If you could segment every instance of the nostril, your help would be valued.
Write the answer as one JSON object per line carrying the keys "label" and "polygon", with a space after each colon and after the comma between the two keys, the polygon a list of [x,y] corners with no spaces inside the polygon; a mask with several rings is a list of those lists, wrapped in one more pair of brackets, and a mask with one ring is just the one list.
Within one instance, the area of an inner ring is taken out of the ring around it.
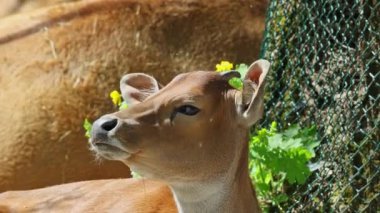
{"label": "nostril", "polygon": [[101,123],[101,128],[107,131],[110,131],[115,128],[118,122],[118,120],[117,119],[113,119],[108,121],[107,121],[102,124]]}

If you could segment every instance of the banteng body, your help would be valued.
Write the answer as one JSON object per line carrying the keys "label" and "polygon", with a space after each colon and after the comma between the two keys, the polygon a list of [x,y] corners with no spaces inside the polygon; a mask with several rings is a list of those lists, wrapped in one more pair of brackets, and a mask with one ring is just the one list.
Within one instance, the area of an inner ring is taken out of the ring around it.
{"label": "banteng body", "polygon": [[[115,208],[119,211],[148,212],[168,212],[172,211],[187,212],[259,212],[258,202],[248,174],[248,143],[249,127],[262,117],[265,76],[269,68],[269,63],[263,59],[252,64],[245,78],[243,90],[234,89],[227,81],[233,77],[239,77],[239,73],[232,71],[223,73],[199,71],[179,75],[161,90],[155,79],[147,75],[138,73],[124,76],[120,84],[124,99],[131,104],[128,108],[115,113],[102,116],[93,125],[91,144],[92,150],[100,156],[108,159],[121,161],[148,179],[146,180],[121,180],[93,181],[69,184],[27,192],[9,192],[0,196],[0,204],[9,203],[1,208],[15,209],[20,208],[44,210],[77,210],[84,211]],[[42,200],[50,200],[49,205],[35,205]],[[21,201],[28,198],[29,206]],[[142,200],[151,200],[147,204]],[[111,207],[110,203],[118,204]]]}

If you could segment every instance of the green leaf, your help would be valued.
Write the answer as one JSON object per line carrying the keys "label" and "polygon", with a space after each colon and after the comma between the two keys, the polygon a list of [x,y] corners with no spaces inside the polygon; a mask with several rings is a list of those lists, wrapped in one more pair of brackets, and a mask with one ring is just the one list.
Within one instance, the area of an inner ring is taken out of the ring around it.
{"label": "green leaf", "polygon": [[127,109],[128,107],[127,103],[123,101],[120,105],[119,108],[119,110]]}
{"label": "green leaf", "polygon": [[299,125],[293,125],[291,126],[283,133],[285,136],[290,138],[296,136],[299,132],[300,128]]}
{"label": "green leaf", "polygon": [[138,179],[142,178],[142,176],[136,172],[132,171],[131,170],[131,174],[132,178]]}
{"label": "green leaf", "polygon": [[269,136],[268,139],[268,143],[269,147],[267,148],[272,149],[279,148],[281,147],[283,143],[282,138],[282,134],[274,134],[273,136]]}
{"label": "green leaf", "polygon": [[273,134],[277,132],[277,122],[273,121],[271,124],[270,130],[270,134],[271,133]]}
{"label": "green leaf", "polygon": [[301,139],[299,138],[291,138],[287,140],[286,140],[281,144],[281,148],[284,150],[289,150],[295,148],[301,147],[303,145]]}
{"label": "green leaf", "polygon": [[87,117],[84,121],[83,126],[85,130],[86,130],[85,135],[87,138],[90,138],[91,135],[92,125],[88,120]]}
{"label": "green leaf", "polygon": [[230,79],[229,79],[228,83],[234,88],[240,90],[242,90],[243,86],[243,81],[239,78],[235,77]]}
{"label": "green leaf", "polygon": [[316,136],[316,127],[314,126],[312,127],[307,129],[301,130],[299,134],[298,133],[298,137],[303,139],[302,142],[305,148],[311,153],[312,157],[316,156],[315,155],[315,151],[313,150],[321,143],[319,142]]}
{"label": "green leaf", "polygon": [[256,182],[255,185],[256,189],[258,189],[258,192],[263,195],[265,196],[269,191],[270,188],[269,185],[261,182]]}
{"label": "green leaf", "polygon": [[275,203],[281,204],[280,203],[286,202],[288,200],[288,196],[285,194],[280,194],[276,196],[272,199],[276,202]]}
{"label": "green leaf", "polygon": [[265,177],[264,182],[264,183],[269,184],[273,179],[273,177],[271,173],[269,172],[268,172]]}
{"label": "green leaf", "polygon": [[266,128],[259,129],[251,137],[249,143],[249,153],[250,161],[249,163],[250,175],[257,186],[259,198],[267,203],[271,203],[280,207],[282,203],[289,199],[284,193],[283,195],[285,181],[291,184],[304,184],[311,173],[308,165],[311,158],[315,156],[314,149],[321,143],[317,140],[315,127],[301,129],[299,125],[292,125],[286,130],[282,132],[277,132],[277,123],[273,121],[268,131]]}
{"label": "green leaf", "polygon": [[306,180],[310,174],[310,171],[307,165],[307,163],[310,158],[310,154],[306,149],[302,148],[295,148],[290,150],[288,151],[290,152],[285,153],[281,161],[282,161],[282,169],[286,174],[286,180],[290,182],[289,183],[293,184],[294,183],[303,184]]}
{"label": "green leaf", "polygon": [[247,71],[248,73],[248,69],[249,67],[245,64],[238,64],[240,65],[236,65],[235,69],[240,73],[242,79],[244,79],[246,75]]}

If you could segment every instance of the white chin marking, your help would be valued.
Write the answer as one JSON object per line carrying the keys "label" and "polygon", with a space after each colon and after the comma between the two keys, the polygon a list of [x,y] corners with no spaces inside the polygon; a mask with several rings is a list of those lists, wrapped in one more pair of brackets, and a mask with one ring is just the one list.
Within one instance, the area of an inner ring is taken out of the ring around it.
{"label": "white chin marking", "polygon": [[131,154],[122,150],[119,149],[119,148],[107,145],[91,145],[90,150],[94,152],[95,153],[97,157],[101,157],[110,160],[114,160],[123,161],[127,159],[131,156]]}

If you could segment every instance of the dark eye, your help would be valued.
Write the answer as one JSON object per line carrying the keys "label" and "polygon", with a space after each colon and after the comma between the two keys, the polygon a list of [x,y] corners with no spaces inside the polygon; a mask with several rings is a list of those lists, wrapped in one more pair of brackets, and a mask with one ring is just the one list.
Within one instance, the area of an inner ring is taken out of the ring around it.
{"label": "dark eye", "polygon": [[191,105],[183,105],[176,109],[176,112],[179,113],[184,114],[190,116],[196,115],[200,110],[199,108],[198,110],[198,108]]}

